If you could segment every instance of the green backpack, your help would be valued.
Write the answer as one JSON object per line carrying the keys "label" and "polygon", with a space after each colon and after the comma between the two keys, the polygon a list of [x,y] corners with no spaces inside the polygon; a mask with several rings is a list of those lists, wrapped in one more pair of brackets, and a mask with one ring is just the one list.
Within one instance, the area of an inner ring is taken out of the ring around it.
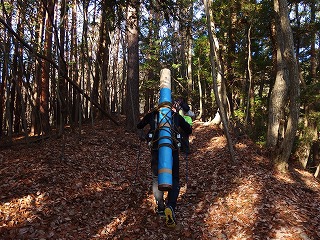
{"label": "green backpack", "polygon": [[193,122],[191,117],[189,116],[183,115],[185,116],[183,116],[186,122],[188,122],[192,127]]}

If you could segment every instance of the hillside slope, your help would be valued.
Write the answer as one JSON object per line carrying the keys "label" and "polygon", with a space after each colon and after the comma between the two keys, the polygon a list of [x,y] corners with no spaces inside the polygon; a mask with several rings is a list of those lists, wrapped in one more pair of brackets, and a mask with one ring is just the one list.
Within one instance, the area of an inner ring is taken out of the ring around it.
{"label": "hillside slope", "polygon": [[126,132],[123,127],[118,127],[106,119],[91,126],[84,126],[80,135],[68,130],[65,137],[58,139],[52,138],[29,144],[17,144],[9,148],[2,148],[0,154],[0,239],[136,239],[296,239],[320,239],[319,213],[320,209],[320,192],[319,183],[310,173],[294,168],[286,176],[273,172],[268,160],[260,149],[247,139],[243,139],[234,144],[238,163],[231,165],[225,138],[221,130],[215,126],[205,126],[201,123],[195,123],[191,141],[192,152],[189,156],[181,155],[181,190],[176,213],[178,225],[174,231],[165,227],[164,221],[154,214],[154,203],[151,190],[150,157],[146,142],[140,142],[135,134]]}

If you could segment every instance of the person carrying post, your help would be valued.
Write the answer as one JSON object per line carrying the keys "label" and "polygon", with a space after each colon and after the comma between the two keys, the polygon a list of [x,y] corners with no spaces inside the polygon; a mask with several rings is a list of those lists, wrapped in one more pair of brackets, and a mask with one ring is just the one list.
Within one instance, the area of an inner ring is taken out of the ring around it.
{"label": "person carrying post", "polygon": [[[181,99],[179,99],[175,101],[174,105],[174,109],[184,118],[187,123],[192,127],[193,123],[193,119],[195,116],[195,115],[186,102]],[[181,151],[186,153],[189,154],[190,152],[189,134],[183,131],[182,131],[181,135],[182,137],[182,142]]]}
{"label": "person carrying post", "polygon": [[158,158],[159,144],[158,146],[159,135],[158,116],[159,112],[157,108],[155,108],[144,116],[141,120],[137,125],[137,128],[141,130],[140,133],[140,138],[145,139],[144,133],[142,129],[146,126],[149,125],[150,128],[148,133],[147,138],[151,152],[151,160],[152,182],[152,189],[153,193],[156,203],[156,213],[161,216],[165,215],[166,219],[166,225],[169,227],[175,227],[176,225],[175,211],[180,190],[179,179],[179,143],[177,137],[180,133],[180,129],[188,134],[192,134],[192,127],[187,123],[183,117],[176,112],[171,110],[172,115],[171,120],[172,118],[171,129],[173,142],[172,151],[173,162],[172,169],[172,188],[168,190],[167,201],[164,201],[164,192],[158,189]]}

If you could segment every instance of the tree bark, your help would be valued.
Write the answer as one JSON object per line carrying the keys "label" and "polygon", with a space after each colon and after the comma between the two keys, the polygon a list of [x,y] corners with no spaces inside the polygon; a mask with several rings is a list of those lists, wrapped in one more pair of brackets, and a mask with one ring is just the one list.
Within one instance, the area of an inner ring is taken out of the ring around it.
{"label": "tree bark", "polygon": [[[228,127],[228,121],[226,112],[225,107],[220,99],[220,95],[218,91],[218,85],[217,83],[219,78],[222,78],[222,70],[221,61],[218,54],[219,46],[218,40],[214,34],[215,32],[215,28],[213,20],[211,20],[211,15],[210,11],[211,5],[211,0],[204,0],[204,1],[207,23],[208,32],[210,45],[210,57],[213,82],[213,87],[217,104],[219,108],[224,130],[227,140],[230,154],[232,163],[236,161],[235,154],[233,147],[232,139],[231,138]],[[215,61],[216,59],[217,63],[216,67]],[[216,68],[217,66],[217,74],[216,72]]]}
{"label": "tree bark", "polygon": [[[50,68],[50,63],[44,60],[42,62],[42,69],[40,98],[40,104],[41,126],[41,132],[47,135],[50,131],[49,112],[49,98]],[[43,2],[45,3],[47,11],[46,14],[45,42],[44,47],[44,54],[48,59],[52,59],[52,36],[53,28],[52,24],[54,17],[54,10],[55,4],[54,0],[48,0]]]}
{"label": "tree bark", "polygon": [[69,8],[67,3],[66,0],[62,0],[61,3],[61,11],[60,19],[61,17],[60,32],[60,37],[59,46],[58,44],[60,54],[59,57],[59,70],[58,74],[57,95],[57,115],[56,119],[59,131],[58,132],[59,136],[63,134],[66,120],[68,112],[67,109],[67,85],[66,81],[63,76],[67,75],[67,68],[66,63],[64,59],[65,55],[65,47],[66,29],[68,25],[68,17],[67,13]]}
{"label": "tree bark", "polygon": [[203,96],[201,80],[201,71],[200,71],[201,69],[200,58],[198,58],[198,80],[199,96],[199,113],[197,117],[199,119],[201,119],[203,114]]}
{"label": "tree bark", "polygon": [[[286,171],[288,166],[288,162],[292,149],[298,127],[299,107],[300,109],[299,99],[300,95],[299,74],[297,62],[295,57],[293,37],[288,15],[288,4],[286,0],[274,0],[274,8],[276,15],[277,48],[277,55],[278,65],[276,81],[273,91],[269,109],[268,141],[269,146],[274,146],[279,139],[280,122],[286,122],[283,141],[280,141],[275,152],[274,161],[276,169],[282,172]],[[282,118],[285,116],[283,111],[286,104],[286,100],[289,100],[287,120]]]}
{"label": "tree bark", "polygon": [[[53,67],[58,70],[59,66],[51,59],[44,55],[39,53],[31,46],[24,41],[1,17],[0,19],[0,23],[2,23],[10,33],[14,35],[14,37],[18,39],[24,46],[26,48],[33,54],[37,57],[38,60],[44,60],[49,63]],[[97,102],[93,101],[91,97],[86,94],[79,86],[79,85],[71,80],[68,76],[64,76],[65,79],[80,93],[89,101],[96,107],[105,115],[112,121],[117,125],[119,125],[119,123],[114,119],[110,116],[110,114],[105,111]]]}
{"label": "tree bark", "polygon": [[126,129],[129,131],[133,131],[136,129],[136,125],[139,118],[139,51],[138,42],[139,38],[138,21],[139,13],[138,15],[139,7],[139,1],[135,0],[131,0],[128,6],[127,17],[127,30],[128,52],[127,81],[126,104]]}

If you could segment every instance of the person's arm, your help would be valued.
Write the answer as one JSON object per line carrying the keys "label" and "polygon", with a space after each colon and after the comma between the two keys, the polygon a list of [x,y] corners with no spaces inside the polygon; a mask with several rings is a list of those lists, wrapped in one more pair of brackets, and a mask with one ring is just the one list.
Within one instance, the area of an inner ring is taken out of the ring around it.
{"label": "person's arm", "polygon": [[180,105],[183,110],[183,111],[187,113],[190,109],[189,105],[186,103],[185,102],[181,102]]}
{"label": "person's arm", "polygon": [[138,130],[139,129],[143,129],[146,125],[150,123],[150,119],[152,116],[152,112],[148,112],[150,113],[147,113],[137,125]]}
{"label": "person's arm", "polygon": [[187,134],[191,134],[192,132],[192,126],[187,122],[185,120],[181,115],[177,114],[178,119],[178,123],[182,130]]}
{"label": "person's arm", "polygon": [[194,112],[190,110],[184,115],[189,116],[192,118],[196,117],[195,116]]}

